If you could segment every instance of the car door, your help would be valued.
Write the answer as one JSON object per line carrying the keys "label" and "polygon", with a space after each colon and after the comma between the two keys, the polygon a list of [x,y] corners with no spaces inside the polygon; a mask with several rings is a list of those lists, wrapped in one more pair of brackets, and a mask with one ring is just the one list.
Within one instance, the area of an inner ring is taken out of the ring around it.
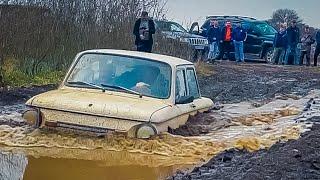
{"label": "car door", "polygon": [[188,103],[178,103],[178,101],[180,98],[188,96],[188,91],[186,75],[186,67],[184,66],[179,66],[176,71],[175,90],[175,101],[176,101],[175,105],[179,110],[181,115],[189,114],[194,111],[195,111],[195,105],[192,103],[194,102]]}
{"label": "car door", "polygon": [[194,100],[193,102],[188,105],[190,106],[192,112],[200,110],[202,106],[201,97],[201,96],[197,79],[196,72],[193,66],[187,66],[186,69],[186,75],[187,91],[187,95],[189,96],[193,96]]}
{"label": "car door", "polygon": [[259,54],[261,51],[262,47],[261,45],[263,41],[261,39],[259,35],[259,32],[253,24],[248,22],[244,22],[242,25],[247,31],[247,38],[245,43],[244,44],[244,52],[246,53],[255,54]]}

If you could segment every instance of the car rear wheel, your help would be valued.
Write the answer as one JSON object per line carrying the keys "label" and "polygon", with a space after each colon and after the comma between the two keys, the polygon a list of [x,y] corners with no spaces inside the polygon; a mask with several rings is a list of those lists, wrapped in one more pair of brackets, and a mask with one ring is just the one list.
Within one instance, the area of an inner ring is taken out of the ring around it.
{"label": "car rear wheel", "polygon": [[272,64],[273,60],[273,54],[274,52],[273,47],[272,49],[271,47],[267,49],[265,54],[264,57],[265,60],[268,64]]}

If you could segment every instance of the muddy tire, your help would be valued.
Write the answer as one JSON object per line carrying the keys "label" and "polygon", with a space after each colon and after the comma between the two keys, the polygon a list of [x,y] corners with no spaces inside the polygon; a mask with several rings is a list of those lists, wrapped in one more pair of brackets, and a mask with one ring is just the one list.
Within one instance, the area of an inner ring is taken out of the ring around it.
{"label": "muddy tire", "polygon": [[266,51],[264,56],[264,60],[269,64],[272,64],[273,62],[273,57],[274,49],[271,47],[269,47]]}

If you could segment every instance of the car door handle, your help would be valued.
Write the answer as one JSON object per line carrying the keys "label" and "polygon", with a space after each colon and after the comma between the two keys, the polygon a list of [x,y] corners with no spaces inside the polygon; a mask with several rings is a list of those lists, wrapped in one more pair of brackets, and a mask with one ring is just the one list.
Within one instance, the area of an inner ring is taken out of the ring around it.
{"label": "car door handle", "polygon": [[191,109],[192,108],[196,108],[196,105],[194,104],[190,104]]}

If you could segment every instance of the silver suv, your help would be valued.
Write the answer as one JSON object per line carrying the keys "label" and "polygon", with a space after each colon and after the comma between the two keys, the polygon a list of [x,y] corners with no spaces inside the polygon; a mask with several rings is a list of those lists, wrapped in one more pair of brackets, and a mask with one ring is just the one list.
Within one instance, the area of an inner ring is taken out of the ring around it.
{"label": "silver suv", "polygon": [[198,58],[199,55],[203,55],[204,53],[208,51],[209,47],[207,38],[199,35],[197,35],[190,33],[179,24],[175,22],[169,21],[160,20],[156,21],[155,22],[157,31],[162,33],[167,38],[173,39],[177,39],[181,42],[187,43],[194,48],[195,52],[194,56],[196,57],[194,58]]}

